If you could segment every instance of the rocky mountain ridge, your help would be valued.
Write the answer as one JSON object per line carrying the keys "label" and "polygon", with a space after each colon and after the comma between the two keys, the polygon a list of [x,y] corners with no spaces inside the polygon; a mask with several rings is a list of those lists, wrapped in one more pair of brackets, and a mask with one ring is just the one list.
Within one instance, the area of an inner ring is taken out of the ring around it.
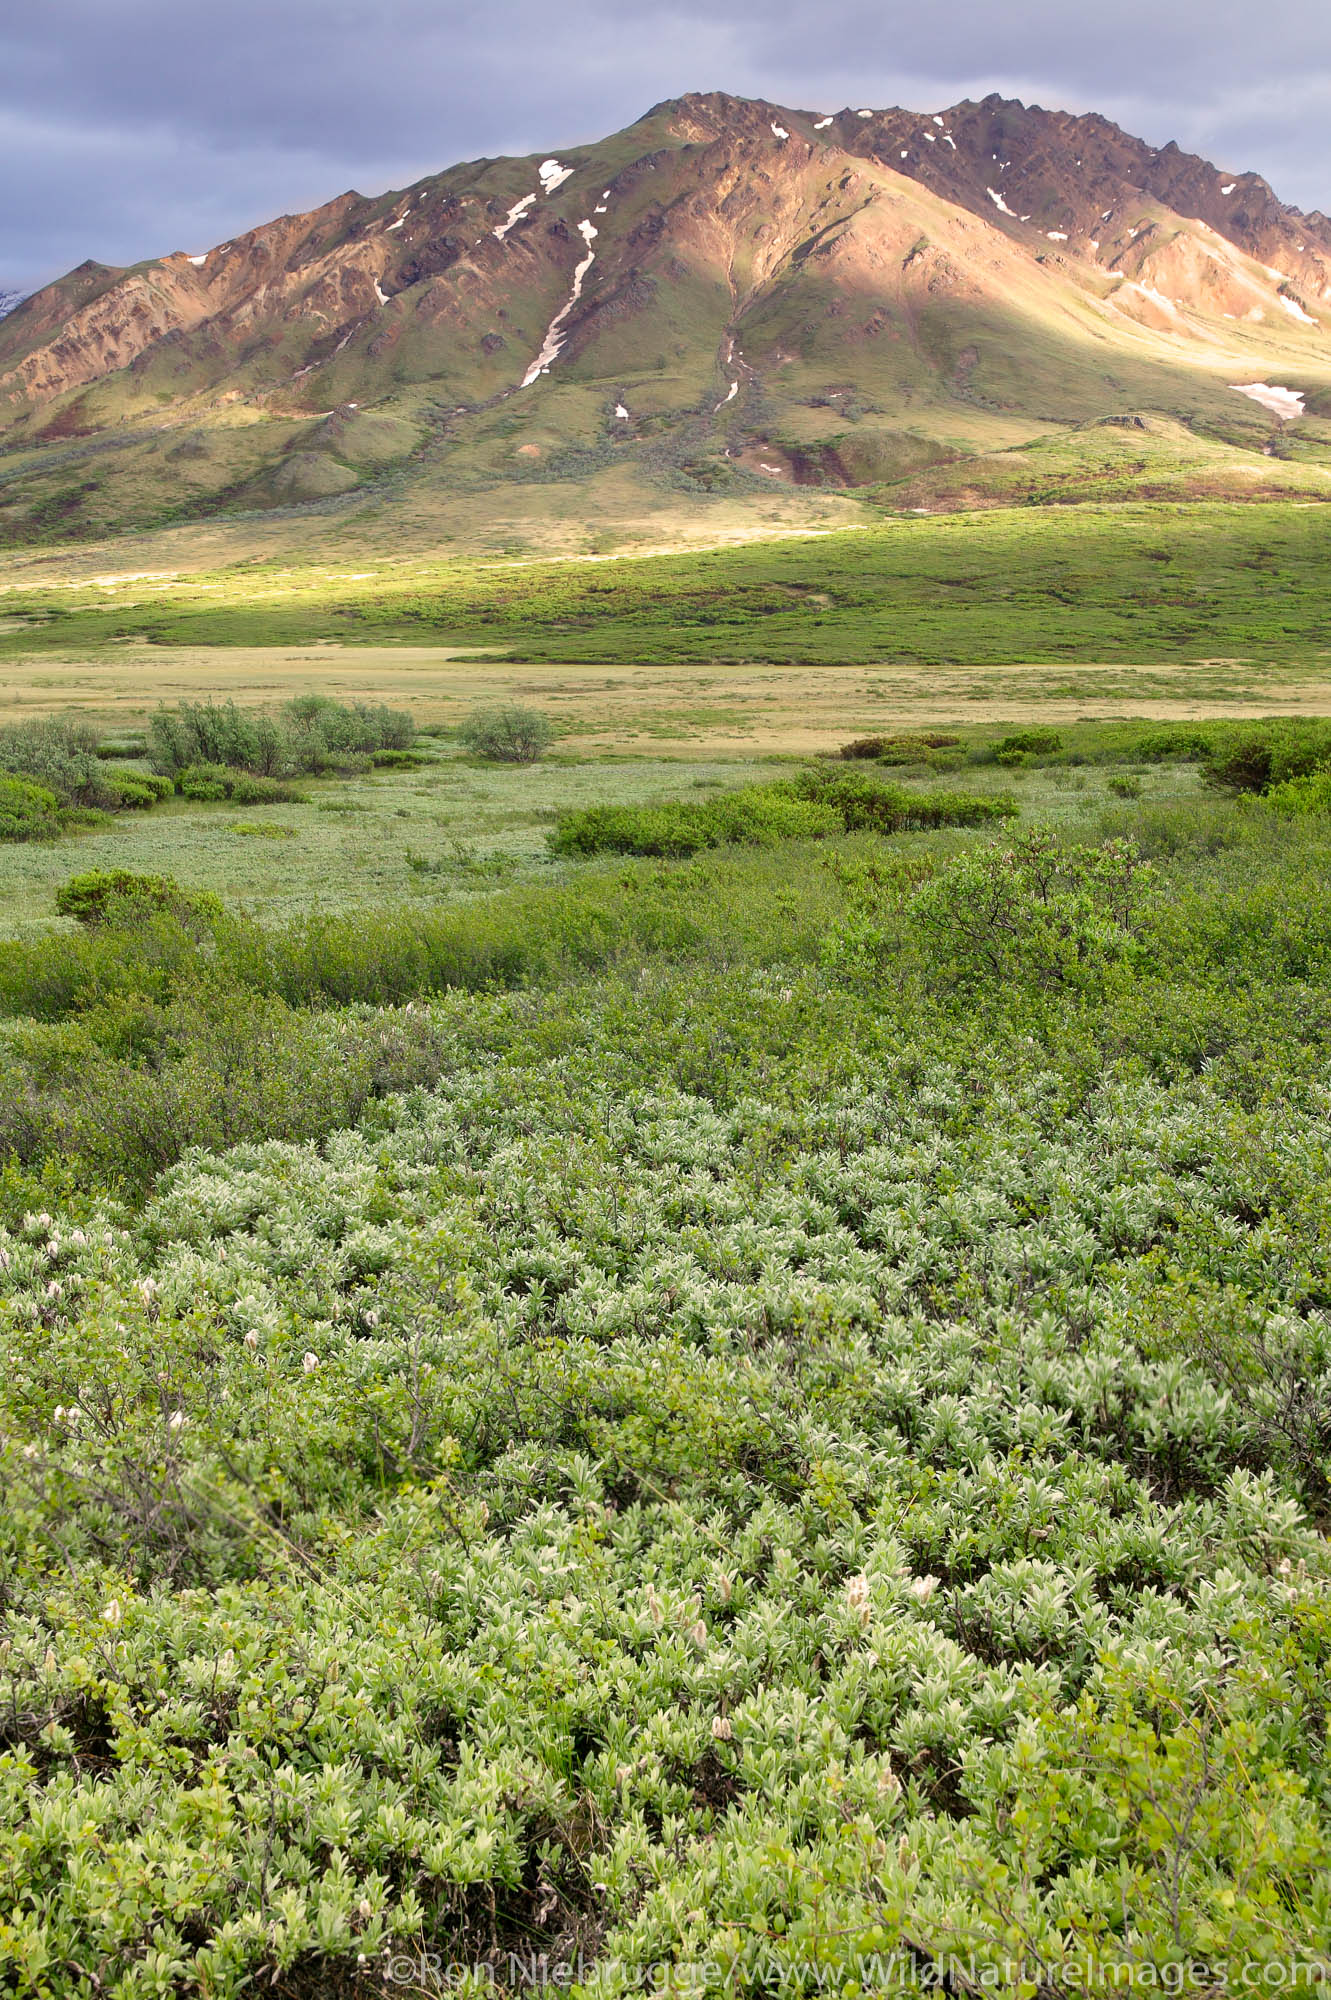
{"label": "rocky mountain ridge", "polygon": [[[0,446],[42,449],[126,427],[195,425],[211,434],[177,483],[197,506],[326,498],[395,452],[363,429],[370,409],[410,427],[417,449],[470,442],[467,477],[525,476],[571,450],[600,454],[662,432],[749,475],[863,486],[911,462],[1016,441],[1013,427],[1094,421],[1130,407],[1270,429],[1315,410],[1331,385],[1331,220],[1285,206],[1258,174],[1228,175],[1173,145],[1154,150],[1098,115],[1076,116],[993,97],[926,114],[858,107],[816,113],[710,92],[666,101],[608,140],[538,158],[471,161],[377,199],[348,192],[314,212],[281,218],[204,252],[178,252],[123,271],[88,262],[0,320]],[[355,450],[292,472],[291,461],[324,449],[299,430],[336,410],[359,431]],[[548,413],[555,437],[500,449],[494,423],[501,406]],[[1234,389],[1268,388],[1291,401],[1240,408]],[[267,440],[235,440],[257,423]]]}

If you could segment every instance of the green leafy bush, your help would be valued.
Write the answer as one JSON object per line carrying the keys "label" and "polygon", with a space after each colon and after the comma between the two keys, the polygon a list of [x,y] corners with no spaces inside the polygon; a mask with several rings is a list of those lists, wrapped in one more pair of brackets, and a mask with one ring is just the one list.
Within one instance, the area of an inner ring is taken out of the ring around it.
{"label": "green leafy bush", "polygon": [[971,827],[994,823],[1015,816],[1020,809],[1009,795],[977,795],[957,791],[919,792],[878,782],[863,772],[837,770],[834,766],[810,766],[792,782],[798,794],[835,810],[846,832],[870,831],[885,834],[949,827]]}
{"label": "green leafy bush", "polygon": [[1331,814],[1331,769],[1323,769],[1305,775],[1286,779],[1270,787],[1265,796],[1265,803],[1279,814],[1290,817]]}
{"label": "green leafy bush", "polygon": [[951,860],[911,898],[906,912],[947,982],[989,988],[999,997],[1011,989],[1094,985],[1114,965],[1140,958],[1146,895],[1154,871],[1125,840],[1099,846],[1063,845],[1047,831],[1031,830],[1008,847],[979,848]]}
{"label": "green leafy bush", "polygon": [[765,846],[789,839],[820,838],[841,830],[843,822],[835,808],[797,797],[789,788],[753,786],[708,799],[665,801],[658,805],[600,806],[562,813],[547,839],[553,853],[577,857],[613,853],[683,858],[729,843]]}
{"label": "green leafy bush", "polygon": [[291,783],[242,772],[230,775],[226,794],[233,802],[243,804],[307,803],[309,794]]}
{"label": "green leafy bush", "polygon": [[124,810],[148,810],[160,803],[162,796],[155,786],[137,774],[118,775],[114,781],[115,801],[118,808]]}
{"label": "green leafy bush", "polygon": [[182,796],[196,802],[219,802],[229,797],[231,775],[224,766],[214,764],[188,765],[176,774],[176,787]]}
{"label": "green leafy bush", "polygon": [[1018,765],[1025,762],[1055,756],[1063,746],[1063,735],[1053,727],[1035,725],[1011,732],[1002,738],[994,748],[993,756],[999,764]]}
{"label": "green leafy bush", "polygon": [[195,802],[217,802],[228,800],[242,804],[304,803],[309,796],[298,787],[286,782],[216,765],[190,766],[177,774],[175,784],[181,795]]}
{"label": "green leafy bush", "polygon": [[206,916],[221,915],[220,900],[206,892],[186,890],[170,877],[144,874],[124,869],[88,871],[68,879],[55,893],[56,911],[85,925],[140,922],[153,911]]}
{"label": "green leafy bush", "polygon": [[886,834],[943,827],[984,825],[1009,817],[1018,810],[1013,800],[949,792],[921,793],[881,784],[859,772],[815,765],[790,782],[743,787],[706,800],[673,800],[650,806],[596,807],[563,813],[547,840],[555,853],[586,856],[605,852],[682,858],[729,843],[769,846],[788,839],[823,838],[838,832],[870,831]]}
{"label": "green leafy bush", "polygon": [[536,710],[515,704],[479,708],[468,716],[459,730],[460,740],[473,754],[493,762],[524,764],[539,760],[554,740],[554,727],[547,716]]}
{"label": "green leafy bush", "polygon": [[1260,793],[1291,778],[1305,777],[1331,764],[1331,723],[1283,720],[1219,734],[1211,755],[1204,765],[1204,780],[1216,788],[1232,792]]}
{"label": "green leafy bush", "polygon": [[62,826],[60,802],[52,791],[29,781],[7,775],[0,777],[0,840],[17,842],[52,839],[60,833]]}
{"label": "green leafy bush", "polygon": [[1213,754],[1216,738],[1215,730],[1189,725],[1166,725],[1145,730],[1133,739],[1127,751],[1130,761],[1161,762],[1176,760],[1183,762],[1203,762]]}

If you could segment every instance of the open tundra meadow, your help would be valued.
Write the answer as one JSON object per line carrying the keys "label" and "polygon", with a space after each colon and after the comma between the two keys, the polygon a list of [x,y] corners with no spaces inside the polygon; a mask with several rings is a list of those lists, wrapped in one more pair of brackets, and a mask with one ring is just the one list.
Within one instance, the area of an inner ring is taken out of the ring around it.
{"label": "open tundra meadow", "polygon": [[938,111],[809,111],[712,92],[670,99],[597,144],[482,160],[125,267],[89,261],[0,314],[0,1982],[18,2000],[431,2000],[452,1993],[1056,2000],[1324,1991],[1331,1978],[1331,221],[1286,206],[1262,178],[997,95]]}

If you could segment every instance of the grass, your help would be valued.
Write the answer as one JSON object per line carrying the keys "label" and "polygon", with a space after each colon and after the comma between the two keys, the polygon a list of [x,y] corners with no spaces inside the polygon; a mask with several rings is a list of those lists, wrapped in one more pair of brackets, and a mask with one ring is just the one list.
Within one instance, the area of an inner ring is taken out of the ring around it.
{"label": "grass", "polygon": [[356,573],[293,563],[92,582],[73,571],[51,589],[16,567],[3,600],[6,617],[23,623],[0,634],[0,659],[11,666],[94,660],[105,674],[114,648],[138,641],[156,647],[282,647],[390,641],[494,649],[511,660],[582,663],[1006,666],[1016,663],[1153,666],[1236,659],[1252,670],[1322,674],[1331,660],[1324,617],[1324,516],[1315,503],[1009,510],[897,521],[883,527],[682,555],[553,563],[398,563]]}

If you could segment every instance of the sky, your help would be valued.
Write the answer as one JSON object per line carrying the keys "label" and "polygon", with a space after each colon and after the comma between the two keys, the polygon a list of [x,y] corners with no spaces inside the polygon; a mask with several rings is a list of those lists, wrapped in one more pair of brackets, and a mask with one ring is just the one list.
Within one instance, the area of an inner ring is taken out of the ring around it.
{"label": "sky", "polygon": [[0,23],[0,291],[26,292],[89,257],[117,265],[178,249],[196,253],[275,215],[318,205],[350,187],[372,195],[475,156],[552,150],[607,135],[663,98],[715,88],[824,112],[851,104],[931,110],[994,90],[1053,108],[1101,111],[1156,146],[1172,138],[1230,171],[1262,171],[1285,201],[1331,211],[1331,6],[1311,0],[1118,0],[1111,9],[1064,0],[799,0],[662,0],[485,0],[481,6],[446,0],[194,0],[43,0],[5,7]]}

